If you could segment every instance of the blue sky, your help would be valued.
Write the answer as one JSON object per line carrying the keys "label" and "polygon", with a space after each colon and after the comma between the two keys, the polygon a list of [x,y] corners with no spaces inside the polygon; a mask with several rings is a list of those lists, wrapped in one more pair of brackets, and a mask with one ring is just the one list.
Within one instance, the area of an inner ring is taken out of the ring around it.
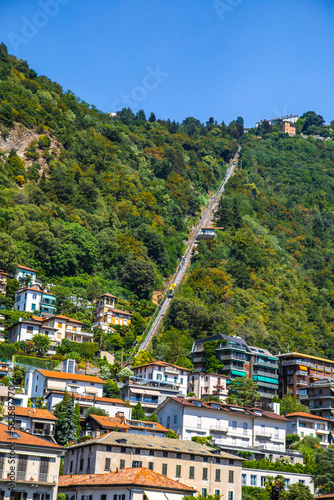
{"label": "blue sky", "polygon": [[212,115],[219,123],[223,120],[228,123],[239,115],[244,117],[246,126],[253,126],[257,120],[287,114],[300,114],[311,109],[324,116],[326,123],[334,119],[333,83],[334,79],[333,51],[334,41],[334,0],[88,0],[1,0],[0,38],[17,57],[27,60],[31,67],[61,84],[64,90],[70,89],[84,100],[107,112],[115,111],[129,104],[135,112],[143,108],[147,115],[152,111],[160,118],[181,121],[188,116],[194,116],[204,122]]}

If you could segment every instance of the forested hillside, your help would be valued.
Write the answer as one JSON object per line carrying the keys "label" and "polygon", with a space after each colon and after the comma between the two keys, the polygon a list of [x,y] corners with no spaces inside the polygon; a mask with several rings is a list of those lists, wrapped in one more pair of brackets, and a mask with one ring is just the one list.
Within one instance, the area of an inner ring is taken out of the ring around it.
{"label": "forested hillside", "polygon": [[39,76],[24,62],[8,55],[6,47],[2,44],[0,48],[0,245],[0,268],[12,273],[19,263],[39,270],[39,277],[57,284],[58,310],[66,312],[66,295],[75,294],[91,300],[106,291],[134,300],[150,299],[153,291],[161,288],[163,278],[173,273],[191,226],[208,199],[208,193],[217,187],[226,170],[226,163],[237,150],[240,131],[233,122],[229,128],[210,119],[205,126],[190,117],[181,124],[156,119],[153,112],[147,120],[143,110],[135,114],[124,108],[117,118],[103,113],[44,76]]}
{"label": "forested hillside", "polygon": [[[334,249],[334,142],[317,140],[310,136],[306,139],[298,135],[294,137],[273,131],[262,134],[262,138],[246,135],[241,140],[241,168],[228,183],[226,195],[221,201],[217,215],[217,225],[226,228],[212,241],[201,241],[190,274],[180,293],[174,300],[167,319],[166,331],[155,344],[155,352],[169,359],[188,352],[193,339],[220,331],[241,336],[251,344],[268,348],[272,352],[297,350],[315,355],[320,354],[334,359]],[[172,329],[173,344],[168,341]]]}

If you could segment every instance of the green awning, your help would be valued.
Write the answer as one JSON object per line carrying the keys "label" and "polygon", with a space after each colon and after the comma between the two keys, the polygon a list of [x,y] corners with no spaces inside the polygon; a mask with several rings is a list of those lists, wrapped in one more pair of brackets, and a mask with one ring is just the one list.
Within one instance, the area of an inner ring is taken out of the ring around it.
{"label": "green awning", "polygon": [[279,384],[278,380],[273,378],[261,376],[256,376],[258,375],[254,376],[254,381],[260,381],[273,384]]}
{"label": "green awning", "polygon": [[246,377],[246,373],[241,371],[235,370],[231,370],[231,374],[236,376],[239,377]]}

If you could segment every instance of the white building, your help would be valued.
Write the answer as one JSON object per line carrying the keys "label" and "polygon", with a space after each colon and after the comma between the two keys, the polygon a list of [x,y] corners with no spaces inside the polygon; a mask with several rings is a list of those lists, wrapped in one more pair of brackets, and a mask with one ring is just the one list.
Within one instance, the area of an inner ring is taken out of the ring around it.
{"label": "white building", "polygon": [[274,470],[267,470],[259,469],[243,468],[242,475],[242,486],[249,486],[256,487],[265,488],[266,477],[274,477],[280,475],[284,477],[285,484],[286,488],[295,483],[301,483],[309,487],[313,495],[314,491],[314,485],[311,476],[307,474],[286,472],[282,471]]}
{"label": "white building", "polygon": [[[12,499],[41,500],[57,500],[57,489],[59,474],[60,458],[64,448],[51,442],[18,430],[12,431],[8,431],[8,426],[0,423],[0,488],[2,498],[6,500]],[[13,495],[9,489],[10,479],[9,474],[12,466],[10,461],[11,445],[15,444],[15,474],[13,478],[15,481],[15,494]]]}
{"label": "white building", "polygon": [[179,393],[185,396],[187,395],[188,383],[188,376],[191,370],[168,363],[161,361],[151,361],[153,362],[137,366],[132,368],[134,375],[137,379],[145,379],[169,383],[174,385],[179,389]]}
{"label": "white building", "polygon": [[266,121],[271,125],[276,124],[276,123],[285,121],[293,124],[294,123],[299,119],[299,115],[294,115],[290,114],[292,115],[288,115],[265,120],[263,120],[256,122],[256,127],[257,127],[264,122],[262,121]]}
{"label": "white building", "polygon": [[16,279],[21,283],[26,281],[28,285],[29,284],[34,285],[36,282],[36,276],[38,271],[25,266],[19,265],[18,266],[18,267],[16,275]]}
{"label": "white building", "polygon": [[187,393],[194,393],[196,398],[200,399],[204,397],[211,396],[219,396],[222,401],[224,401],[228,395],[227,382],[227,377],[219,374],[211,373],[195,372],[197,373],[190,373],[188,377],[188,386]]}
{"label": "white building", "polygon": [[[31,434],[46,438],[46,439],[50,440],[55,433],[55,425],[58,419],[50,412],[46,409],[26,407],[15,407],[15,421],[14,425],[16,429],[28,432]],[[8,417],[8,407],[5,406],[5,420],[13,417]]]}
{"label": "white building", "polygon": [[85,395],[92,395],[98,397],[102,397],[103,387],[104,381],[98,377],[85,375],[74,374],[40,369],[33,371],[26,372],[26,378],[25,382],[26,390],[29,398],[37,398],[46,396],[49,390],[55,390],[63,393],[66,391],[72,394]]}
{"label": "white building", "polygon": [[32,316],[32,318],[20,318],[18,322],[7,329],[8,333],[8,341],[12,343],[20,341],[24,341],[31,340],[34,335],[39,334],[48,335],[51,341],[51,346],[60,345],[62,340],[65,338],[69,340],[81,343],[86,342],[92,342],[93,338],[93,333],[83,331],[82,327],[83,323],[77,320],[60,315],[48,317]]}
{"label": "white building", "polygon": [[173,397],[165,400],[157,409],[159,421],[163,426],[175,431],[182,439],[189,440],[193,437],[198,436],[202,437],[212,435],[214,444],[226,450],[247,449],[268,451],[275,453],[284,453],[287,419],[273,412],[264,411],[259,409],[249,409],[240,407],[236,405],[229,405],[212,402],[205,402],[194,399],[185,399],[181,397]]}
{"label": "white building", "polygon": [[331,420],[315,415],[302,412],[294,412],[296,413],[287,414],[286,416],[289,420],[287,424],[287,434],[296,434],[302,439],[307,436],[315,437],[320,439],[320,444],[322,448],[326,448],[330,445],[329,437],[331,434],[330,430],[331,426]]}
{"label": "white building", "polygon": [[18,290],[15,294],[15,299],[14,308],[19,311],[35,312],[37,311],[49,314],[56,314],[56,297],[52,294],[48,292],[42,290],[36,287],[26,287]]}
{"label": "white building", "polygon": [[65,493],[68,498],[74,497],[86,500],[105,500],[113,498],[115,500],[181,500],[186,495],[192,495],[196,493],[195,489],[149,469],[143,468],[125,468],[116,472],[110,472],[106,474],[74,475],[64,475],[59,477],[59,493]]}

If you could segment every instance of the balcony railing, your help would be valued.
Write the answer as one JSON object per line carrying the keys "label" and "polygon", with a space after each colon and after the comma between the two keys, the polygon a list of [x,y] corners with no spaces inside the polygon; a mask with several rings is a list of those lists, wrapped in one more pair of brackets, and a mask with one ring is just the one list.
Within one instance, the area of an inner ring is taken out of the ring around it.
{"label": "balcony railing", "polygon": [[220,427],[218,428],[214,426],[211,426],[210,429],[210,431],[218,433],[222,433],[226,434],[229,430],[229,428],[227,427]]}
{"label": "balcony railing", "polygon": [[257,430],[259,431],[255,431],[255,434],[257,438],[273,439],[272,438],[272,433],[265,431]]}
{"label": "balcony railing", "polygon": [[[58,476],[46,473],[33,472],[21,471],[17,471],[15,476],[17,482],[24,481],[35,483],[44,483],[55,484],[58,480]],[[9,474],[9,470],[0,470],[0,479],[8,479]]]}

